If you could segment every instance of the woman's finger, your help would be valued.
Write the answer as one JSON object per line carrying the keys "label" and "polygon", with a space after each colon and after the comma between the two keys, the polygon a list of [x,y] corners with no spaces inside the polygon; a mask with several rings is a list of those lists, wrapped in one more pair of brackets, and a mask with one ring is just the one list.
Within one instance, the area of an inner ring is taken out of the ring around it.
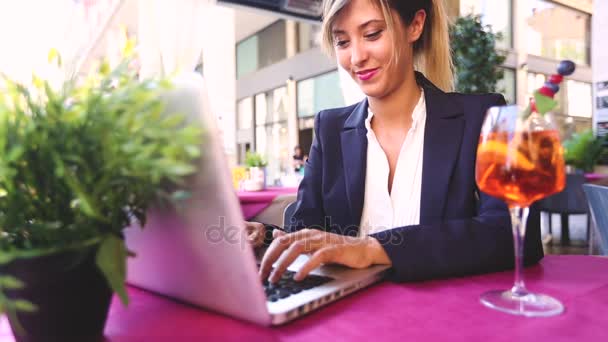
{"label": "woman's finger", "polygon": [[250,234],[255,230],[254,227],[247,224],[245,226],[245,232],[248,234]]}
{"label": "woman's finger", "polygon": [[283,252],[277,261],[273,270],[269,278],[270,282],[274,283],[278,282],[283,274],[287,269],[297,258],[299,256],[307,251],[307,244],[306,240],[300,240],[292,243],[288,249]]}
{"label": "woman's finger", "polygon": [[293,242],[304,238],[314,233],[311,229],[305,229],[292,233],[281,235],[274,239],[265,253],[262,260],[259,273],[262,280],[266,279],[270,273],[272,266],[279,257]]}
{"label": "woman's finger", "polygon": [[247,239],[248,241],[254,248],[257,247],[261,246],[263,243],[263,234],[258,231],[255,231],[247,235]]}
{"label": "woman's finger", "polygon": [[333,247],[328,247],[322,248],[316,251],[310,258],[299,270],[294,277],[294,280],[299,281],[303,280],[310,272],[325,263],[328,263],[332,261],[336,250],[338,247],[331,246]]}

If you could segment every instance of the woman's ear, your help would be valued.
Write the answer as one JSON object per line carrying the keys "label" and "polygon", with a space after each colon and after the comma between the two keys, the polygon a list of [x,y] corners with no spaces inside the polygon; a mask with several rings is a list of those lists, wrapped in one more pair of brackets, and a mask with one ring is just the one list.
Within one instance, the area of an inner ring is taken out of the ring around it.
{"label": "woman's ear", "polygon": [[408,38],[409,43],[413,43],[417,41],[421,36],[423,32],[426,19],[426,12],[423,10],[418,10],[415,15],[413,19],[410,24],[407,28]]}

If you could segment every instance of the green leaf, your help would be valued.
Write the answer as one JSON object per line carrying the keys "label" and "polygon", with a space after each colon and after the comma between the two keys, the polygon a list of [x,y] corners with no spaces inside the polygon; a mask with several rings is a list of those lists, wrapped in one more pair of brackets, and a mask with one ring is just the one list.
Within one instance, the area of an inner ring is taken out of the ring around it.
{"label": "green leaf", "polygon": [[171,165],[166,168],[166,172],[172,175],[179,176],[184,176],[189,175],[195,172],[197,168],[193,166],[188,164],[174,164],[172,165]]}
{"label": "green leaf", "polygon": [[111,72],[109,64],[107,61],[108,60],[103,60],[100,65],[99,68],[99,73],[104,76],[108,75]]}
{"label": "green leaf", "polygon": [[51,48],[48,53],[47,58],[47,59],[49,63],[53,63],[56,62],[57,64],[57,66],[61,67],[62,64],[61,57],[57,49],[55,48]]}
{"label": "green leaf", "polygon": [[38,89],[44,89],[44,82],[41,78],[34,74],[32,76],[32,84]]}
{"label": "green leaf", "polygon": [[267,164],[267,162],[261,154],[254,152],[247,152],[246,154],[245,161],[245,165],[248,167],[265,167]]}
{"label": "green leaf", "polygon": [[8,253],[0,252],[0,264],[6,264],[10,262],[15,259],[14,255]]}
{"label": "green leaf", "polygon": [[604,138],[596,137],[591,129],[573,134],[571,138],[563,142],[565,163],[587,172],[592,172],[595,166],[602,157],[605,151],[604,144]]}
{"label": "green leaf", "polygon": [[123,240],[113,235],[107,235],[105,239],[102,241],[96,256],[96,263],[97,265],[104,275],[109,285],[117,294],[122,301],[123,305],[127,306],[129,302],[125,284],[126,272],[126,261],[128,253]]}
{"label": "green leaf", "polygon": [[190,145],[186,145],[184,148],[188,156],[192,158],[195,158],[200,156],[200,148],[197,146]]}
{"label": "green leaf", "polygon": [[24,151],[23,146],[14,146],[10,151],[5,157],[7,162],[13,162],[17,160],[17,159],[21,157]]}
{"label": "green leaf", "polygon": [[65,175],[64,176],[65,181],[73,191],[77,197],[76,199],[72,200],[70,206],[74,208],[80,208],[87,215],[97,219],[101,221],[106,221],[106,217],[105,219],[98,210],[99,206],[94,199],[90,195],[86,193],[82,186],[78,181],[78,177],[70,173]]}
{"label": "green leaf", "polygon": [[177,115],[173,114],[175,115],[168,116],[163,119],[161,123],[161,125],[162,125],[168,128],[176,127],[177,126],[184,121],[184,119],[183,115]]}
{"label": "green leaf", "polygon": [[12,302],[13,305],[17,311],[28,312],[34,312],[38,310],[38,307],[34,304],[28,301],[24,300],[16,300]]}
{"label": "green leaf", "polygon": [[123,47],[121,52],[123,56],[128,57],[132,56],[134,52],[136,44],[135,40],[133,39],[127,39],[125,43],[125,46]]}
{"label": "green leaf", "polygon": [[535,91],[534,94],[535,103],[537,110],[540,114],[544,114],[552,110],[556,107],[558,103],[554,100],[540,93],[538,92],[540,91]]}
{"label": "green leaf", "polygon": [[24,287],[25,285],[23,282],[16,278],[11,276],[6,275],[4,276],[0,276],[0,288],[11,289],[20,289]]}

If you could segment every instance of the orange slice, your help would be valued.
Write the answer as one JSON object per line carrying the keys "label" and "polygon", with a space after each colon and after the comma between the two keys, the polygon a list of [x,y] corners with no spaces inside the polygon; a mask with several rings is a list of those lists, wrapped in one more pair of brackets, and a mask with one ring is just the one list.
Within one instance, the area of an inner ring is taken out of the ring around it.
{"label": "orange slice", "polygon": [[533,170],[536,166],[522,153],[514,148],[509,148],[505,143],[490,140],[479,145],[477,153],[477,160],[494,161],[495,163],[508,164],[513,168],[529,171]]}

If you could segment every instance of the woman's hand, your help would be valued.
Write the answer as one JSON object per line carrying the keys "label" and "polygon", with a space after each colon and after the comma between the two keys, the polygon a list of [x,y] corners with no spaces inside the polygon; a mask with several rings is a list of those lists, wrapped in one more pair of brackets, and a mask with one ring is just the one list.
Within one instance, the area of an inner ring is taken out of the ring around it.
{"label": "woman's hand", "polygon": [[267,250],[263,258],[260,269],[260,277],[265,280],[271,272],[273,264],[278,261],[269,279],[270,282],[277,282],[290,264],[301,254],[312,254],[310,258],[294,276],[294,280],[302,280],[314,269],[322,264],[333,263],[341,264],[353,268],[366,268],[374,264],[392,264],[380,243],[374,237],[355,237],[345,236],[314,229],[304,229],[290,234],[274,230],[273,235],[274,240]]}
{"label": "woman's hand", "polygon": [[245,226],[247,235],[247,239],[252,245],[255,248],[262,246],[264,242],[265,228],[264,224],[257,222],[251,222],[245,221]]}

